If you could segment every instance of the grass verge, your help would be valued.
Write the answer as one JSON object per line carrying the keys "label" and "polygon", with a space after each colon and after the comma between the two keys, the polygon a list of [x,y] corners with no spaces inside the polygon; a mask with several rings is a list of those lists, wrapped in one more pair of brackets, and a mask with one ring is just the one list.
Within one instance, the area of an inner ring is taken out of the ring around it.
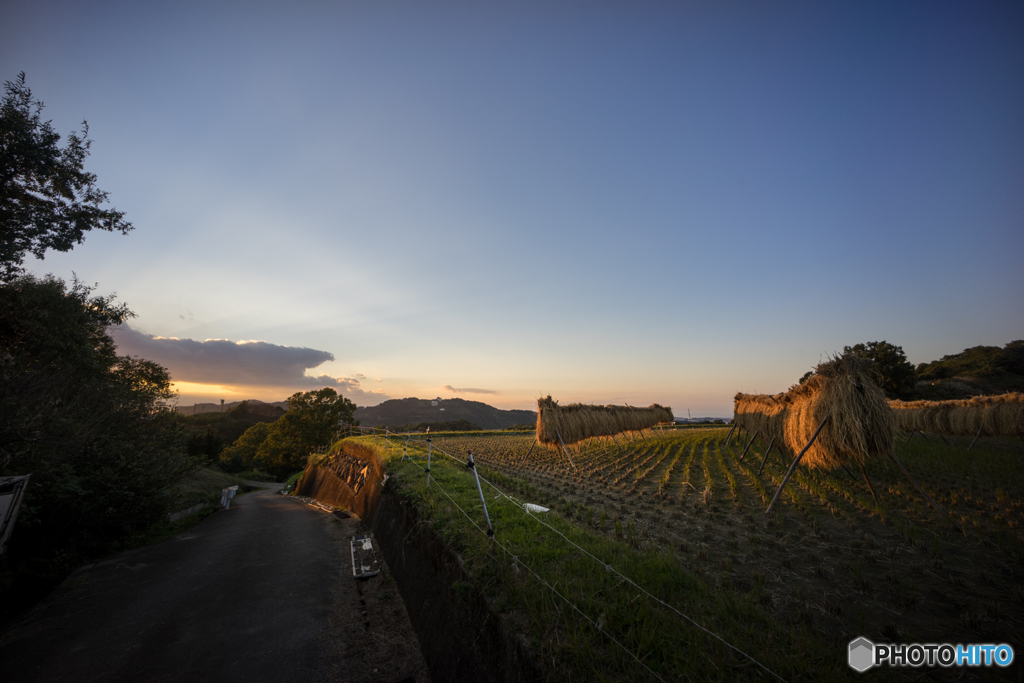
{"label": "grass verge", "polygon": [[[837,654],[847,646],[808,627],[778,622],[764,606],[761,583],[742,588],[709,580],[708,573],[731,574],[732,563],[718,567],[688,563],[675,547],[651,548],[628,537],[620,539],[597,533],[569,519],[572,509],[529,515],[521,502],[551,503],[547,500],[518,501],[516,491],[532,492],[528,483],[480,468],[501,492],[483,483],[488,512],[495,531],[494,538],[486,536],[487,522],[473,475],[464,465],[434,451],[431,463],[431,486],[427,485],[425,448],[412,441],[402,458],[403,448],[376,449],[388,466],[388,492],[398,496],[460,556],[474,584],[506,622],[524,634],[552,680],[779,680],[854,680],[854,673]],[[372,436],[353,440],[372,448]],[[880,680],[891,678],[886,670],[872,672]]]}

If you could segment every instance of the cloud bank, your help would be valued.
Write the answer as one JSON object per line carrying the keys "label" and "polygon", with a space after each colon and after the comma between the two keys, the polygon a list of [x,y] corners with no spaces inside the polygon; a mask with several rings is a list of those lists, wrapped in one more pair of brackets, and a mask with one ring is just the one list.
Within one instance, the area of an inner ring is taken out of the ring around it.
{"label": "cloud bank", "polygon": [[443,389],[453,393],[487,394],[498,394],[499,392],[492,390],[476,388],[455,388],[450,385],[444,385]]}
{"label": "cloud bank", "polygon": [[367,392],[360,387],[365,375],[339,379],[328,375],[308,376],[306,370],[318,367],[325,362],[334,360],[334,355],[329,352],[303,347],[282,346],[262,341],[233,341],[220,339],[200,341],[149,336],[124,324],[111,329],[110,333],[117,345],[119,353],[149,359],[167,368],[175,381],[231,386],[278,387],[291,389],[334,388],[347,397],[362,404],[371,401],[380,401],[391,398],[381,392]]}

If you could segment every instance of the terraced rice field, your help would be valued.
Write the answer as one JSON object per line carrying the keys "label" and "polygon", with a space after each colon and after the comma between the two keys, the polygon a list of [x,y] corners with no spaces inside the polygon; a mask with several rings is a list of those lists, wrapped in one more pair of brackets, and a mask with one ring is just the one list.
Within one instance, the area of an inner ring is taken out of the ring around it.
{"label": "terraced rice field", "polygon": [[[879,499],[875,501],[863,480],[845,471],[825,472],[798,469],[771,516],[764,513],[789,464],[774,449],[759,476],[765,444],[755,443],[741,460],[743,444],[736,436],[726,445],[727,428],[704,428],[595,440],[571,450],[572,465],[567,454],[534,446],[532,435],[434,435],[433,447],[463,459],[472,450],[482,474],[498,486],[529,502],[545,505],[580,526],[641,549],[660,551],[677,557],[686,568],[715,587],[748,595],[779,624],[808,628],[843,641],[862,635],[876,642],[1008,643],[1024,655],[1024,442],[985,438],[967,454],[969,439],[899,438],[896,456],[937,503],[952,514],[946,518],[934,510],[895,467],[882,461],[871,462],[866,469]],[[1019,662],[1009,672],[956,670],[966,681],[980,674],[1018,676]]]}

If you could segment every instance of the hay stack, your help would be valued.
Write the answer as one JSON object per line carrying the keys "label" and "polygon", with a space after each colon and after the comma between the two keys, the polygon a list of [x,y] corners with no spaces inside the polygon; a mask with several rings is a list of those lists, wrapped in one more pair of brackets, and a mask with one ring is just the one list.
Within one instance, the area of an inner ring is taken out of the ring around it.
{"label": "hay stack", "polygon": [[764,439],[773,439],[795,454],[802,450],[824,418],[828,416],[829,420],[801,462],[809,467],[831,469],[851,461],[861,463],[870,458],[886,455],[893,449],[895,429],[893,412],[887,404],[884,394],[870,376],[871,360],[852,355],[839,357],[818,365],[816,373],[804,383],[775,396],[736,394],[734,422],[752,434],[758,430]]}
{"label": "hay stack", "polygon": [[673,422],[674,418],[670,408],[654,404],[646,408],[624,406],[573,404],[561,406],[549,396],[538,400],[538,414],[536,432],[537,441],[544,444],[559,445],[558,435],[566,445],[594,437],[611,436],[628,431],[636,431],[649,428],[661,422]]}
{"label": "hay stack", "polygon": [[980,396],[962,400],[934,401],[888,401],[896,416],[897,428],[906,432],[918,431],[951,436],[975,436],[980,431],[989,436],[1005,436],[1024,435],[1024,394],[1014,392],[995,396]]}

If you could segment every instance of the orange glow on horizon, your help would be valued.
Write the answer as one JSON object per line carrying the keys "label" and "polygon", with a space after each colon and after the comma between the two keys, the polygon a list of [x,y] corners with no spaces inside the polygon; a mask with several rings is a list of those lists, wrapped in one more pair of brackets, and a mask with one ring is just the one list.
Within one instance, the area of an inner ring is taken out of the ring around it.
{"label": "orange glow on horizon", "polygon": [[207,384],[179,381],[171,383],[172,389],[183,395],[198,395],[215,397],[220,397],[226,395],[237,397],[242,393],[237,388],[229,386],[213,384]]}

